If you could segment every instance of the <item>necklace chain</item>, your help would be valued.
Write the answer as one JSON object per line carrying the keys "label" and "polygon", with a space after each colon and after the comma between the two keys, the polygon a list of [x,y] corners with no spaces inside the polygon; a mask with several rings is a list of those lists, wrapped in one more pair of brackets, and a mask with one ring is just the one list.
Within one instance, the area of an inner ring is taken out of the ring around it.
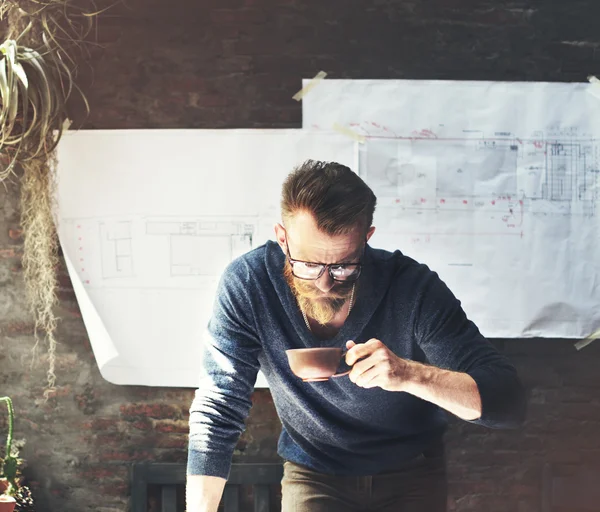
{"label": "necklace chain", "polygon": [[[354,303],[355,293],[355,289],[356,283],[354,283],[352,288],[350,297],[349,302],[348,315],[349,315],[353,307]],[[309,331],[312,332],[307,316],[304,310],[302,308],[301,311],[305,323]]]}

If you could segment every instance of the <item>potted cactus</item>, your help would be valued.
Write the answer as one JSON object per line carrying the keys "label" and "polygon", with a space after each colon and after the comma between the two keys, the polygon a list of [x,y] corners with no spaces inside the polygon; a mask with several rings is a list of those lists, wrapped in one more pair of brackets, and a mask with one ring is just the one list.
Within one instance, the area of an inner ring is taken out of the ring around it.
{"label": "potted cactus", "polygon": [[16,505],[16,499],[11,496],[5,495],[7,494],[3,494],[1,495],[0,496],[0,512],[13,512]]}
{"label": "potted cactus", "polygon": [[8,431],[6,439],[5,456],[0,459],[0,512],[31,512],[35,511],[33,500],[30,489],[26,486],[22,485],[20,471],[23,461],[17,456],[18,449],[13,444],[14,412],[11,397],[0,397],[0,402],[6,402],[8,413]]}
{"label": "potted cactus", "polygon": [[17,485],[16,479],[18,463],[18,459],[12,455],[12,444],[14,420],[14,413],[11,399],[8,397],[1,397],[0,401],[6,402],[8,411],[8,432],[6,440],[6,456],[1,460],[0,473],[0,512],[13,512],[16,504],[16,499],[12,496],[15,494]]}

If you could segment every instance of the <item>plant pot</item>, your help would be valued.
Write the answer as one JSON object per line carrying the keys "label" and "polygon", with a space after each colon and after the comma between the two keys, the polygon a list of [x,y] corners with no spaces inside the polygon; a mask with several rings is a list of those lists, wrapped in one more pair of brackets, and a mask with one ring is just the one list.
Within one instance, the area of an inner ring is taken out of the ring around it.
{"label": "plant pot", "polygon": [[4,495],[0,495],[0,512],[13,512],[13,511],[15,507],[16,503],[15,499],[9,496]]}

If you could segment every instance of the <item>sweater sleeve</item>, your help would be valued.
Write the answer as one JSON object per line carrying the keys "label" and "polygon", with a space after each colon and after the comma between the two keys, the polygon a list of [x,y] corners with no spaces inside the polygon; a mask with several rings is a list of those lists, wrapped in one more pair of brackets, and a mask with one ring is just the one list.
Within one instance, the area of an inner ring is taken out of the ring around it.
{"label": "sweater sleeve", "polygon": [[480,418],[471,422],[493,428],[515,428],[524,422],[526,410],[526,402],[524,390],[515,368],[504,355],[500,354],[490,342],[483,337],[474,323],[468,319],[459,301],[435,272],[430,271],[416,303],[415,314],[415,336],[429,363],[440,368],[466,373],[472,377],[476,383],[480,394],[482,405],[482,414]]}
{"label": "sweater sleeve", "polygon": [[248,269],[243,262],[235,261],[226,270],[218,287],[212,316],[203,339],[200,382],[190,409],[187,475],[207,475],[228,478],[234,449],[244,428],[244,423],[251,406],[251,395],[260,365],[257,359],[261,349],[257,336],[247,291],[249,279]]}

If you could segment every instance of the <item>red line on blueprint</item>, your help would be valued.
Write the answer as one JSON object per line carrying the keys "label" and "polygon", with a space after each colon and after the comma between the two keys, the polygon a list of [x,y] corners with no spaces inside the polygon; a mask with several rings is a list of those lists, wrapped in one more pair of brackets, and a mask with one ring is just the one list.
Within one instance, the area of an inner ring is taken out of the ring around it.
{"label": "red line on blueprint", "polygon": [[522,233],[496,233],[482,232],[468,233],[464,232],[456,233],[445,233],[423,232],[398,232],[394,231],[393,234],[396,235],[411,235],[409,236],[416,235],[443,236],[522,236]]}
{"label": "red line on blueprint", "polygon": [[[366,134],[365,138],[395,140],[395,139],[406,140],[418,140],[438,142],[441,141],[481,141],[494,140],[508,142],[510,142],[515,139],[510,137],[498,138],[487,137],[479,138],[474,137],[456,138],[440,138],[408,136],[394,136],[372,135]],[[554,139],[548,139],[541,141],[538,139],[518,139],[521,141],[530,142],[536,144],[537,147],[542,147],[537,145],[543,142],[547,144],[557,143],[555,144],[564,144],[564,140]],[[585,139],[576,139],[577,143],[586,142],[590,142],[598,140],[593,138]]]}

